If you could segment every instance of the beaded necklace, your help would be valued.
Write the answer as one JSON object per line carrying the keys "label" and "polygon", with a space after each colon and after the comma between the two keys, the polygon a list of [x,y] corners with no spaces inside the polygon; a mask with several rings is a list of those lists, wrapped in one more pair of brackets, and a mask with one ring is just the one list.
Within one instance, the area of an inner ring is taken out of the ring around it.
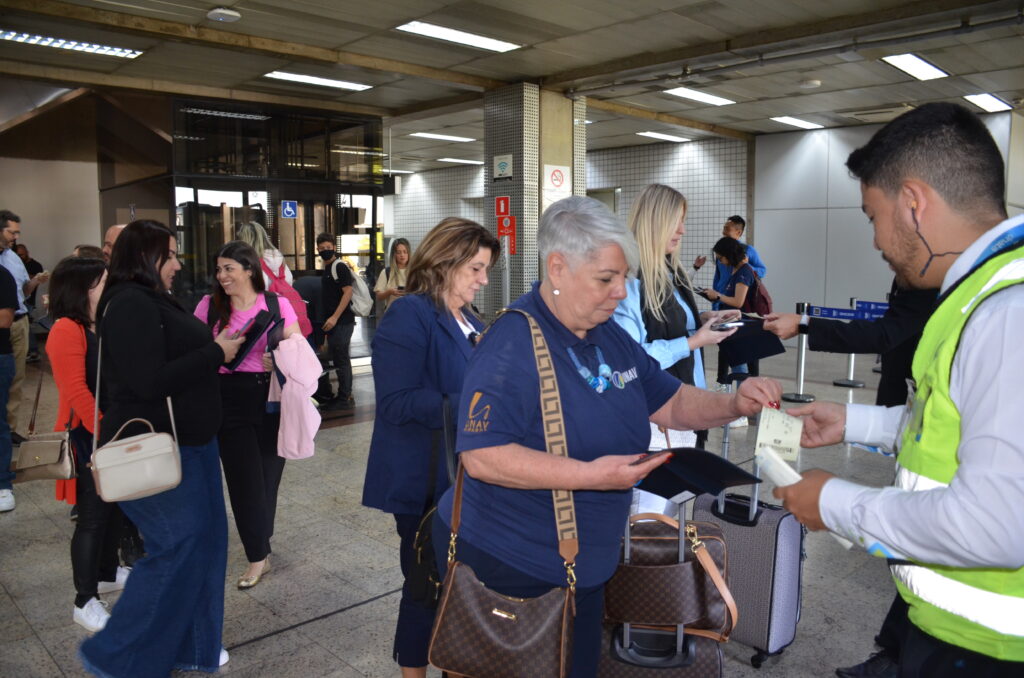
{"label": "beaded necklace", "polygon": [[594,346],[599,364],[598,371],[598,376],[595,377],[591,371],[585,366],[580,361],[572,349],[567,347],[568,353],[578,372],[585,382],[598,393],[602,393],[610,387],[612,383],[612,370],[605,361],[601,348]]}

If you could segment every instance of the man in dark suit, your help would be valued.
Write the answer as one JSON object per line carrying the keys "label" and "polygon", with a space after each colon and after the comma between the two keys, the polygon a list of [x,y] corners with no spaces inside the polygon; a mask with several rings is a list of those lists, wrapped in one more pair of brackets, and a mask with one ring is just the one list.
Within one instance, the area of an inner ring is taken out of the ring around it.
{"label": "man in dark suit", "polygon": [[827,319],[802,317],[796,313],[770,314],[766,319],[764,327],[784,340],[806,332],[810,350],[841,353],[879,353],[882,357],[882,370],[876,398],[876,405],[895,406],[905,405],[907,398],[906,379],[911,377],[911,368],[913,356],[925,325],[935,305],[937,290],[902,289],[894,281],[890,295],[889,308],[882,317],[876,320],[857,320],[843,322]]}

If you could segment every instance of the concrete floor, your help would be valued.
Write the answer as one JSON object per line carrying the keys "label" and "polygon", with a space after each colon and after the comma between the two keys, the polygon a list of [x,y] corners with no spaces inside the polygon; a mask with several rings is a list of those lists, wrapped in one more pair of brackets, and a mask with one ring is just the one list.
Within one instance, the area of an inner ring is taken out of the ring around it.
{"label": "concrete floor", "polygon": [[[281,487],[272,571],[254,590],[239,592],[233,584],[246,565],[233,523],[229,522],[229,564],[225,583],[226,603],[224,641],[232,660],[219,673],[234,676],[371,678],[398,677],[390,650],[401,579],[392,517],[360,506],[359,500],[372,423],[364,410],[372,405],[372,378],[361,374],[355,384],[360,413],[352,422],[320,431],[315,458],[288,463]],[[71,622],[73,592],[68,551],[73,527],[66,504],[55,502],[51,482],[38,482],[16,487],[17,510],[0,515],[0,678],[26,678],[86,675],[75,658],[76,647],[88,632]],[[807,537],[802,616],[795,643],[780,656],[769,659],[759,671],[747,663],[752,650],[733,642],[724,645],[727,676],[831,676],[834,668],[864,660],[894,592],[884,562],[856,549],[847,553],[825,533]],[[893,475],[893,460],[843,446],[803,451],[800,468],[820,467],[872,486],[887,485]],[[872,403],[878,376],[871,372],[872,357],[862,357],[856,373],[869,387],[857,390],[832,387],[831,380],[845,376],[845,357],[809,353],[806,390],[821,399]],[[795,350],[762,362],[762,375],[780,378],[786,391],[793,390]],[[733,429],[732,460],[750,459],[756,428]],[[48,377],[38,420],[53,422],[55,397]],[[34,391],[39,369],[30,365],[25,392]],[[712,436],[711,449],[718,449],[720,433]],[[715,365],[714,350],[709,350],[707,364]]]}

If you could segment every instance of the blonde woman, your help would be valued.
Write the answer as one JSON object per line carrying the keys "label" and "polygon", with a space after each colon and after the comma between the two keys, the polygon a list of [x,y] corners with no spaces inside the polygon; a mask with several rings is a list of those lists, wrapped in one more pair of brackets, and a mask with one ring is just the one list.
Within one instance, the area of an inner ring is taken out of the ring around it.
{"label": "blonde woman", "polygon": [[389,264],[381,273],[374,288],[376,299],[383,304],[382,312],[387,310],[396,298],[402,295],[405,290],[408,265],[411,257],[411,247],[408,240],[404,238],[397,238],[392,242]]}
{"label": "blonde woman", "polygon": [[[698,312],[691,284],[679,255],[681,238],[685,235],[686,198],[673,188],[659,184],[652,184],[643,189],[632,205],[628,225],[639,246],[640,262],[637,278],[627,282],[627,297],[620,302],[613,317],[665,370],[687,384],[706,389],[706,382],[701,347],[719,343],[737,330],[713,331],[711,325],[739,315],[735,310]],[[651,424],[651,450],[673,446],[704,446],[708,432],[663,430]]]}

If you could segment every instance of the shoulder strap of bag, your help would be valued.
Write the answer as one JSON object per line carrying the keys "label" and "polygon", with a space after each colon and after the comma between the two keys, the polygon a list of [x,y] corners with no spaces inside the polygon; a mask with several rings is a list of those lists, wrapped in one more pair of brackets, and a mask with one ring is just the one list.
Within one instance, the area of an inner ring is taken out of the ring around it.
{"label": "shoulder strap of bag", "polygon": [[266,291],[263,294],[269,311],[275,320],[281,318],[280,305],[277,293]]}
{"label": "shoulder strap of bag", "polygon": [[[505,309],[502,313],[517,312],[526,317],[529,323],[540,381],[539,393],[547,453],[568,458],[564,422],[554,365],[544,336],[533,317],[520,309]],[[576,577],[574,570],[575,560],[579,550],[573,494],[571,490],[552,490],[556,527],[559,540],[559,552],[565,564],[568,587],[575,592]],[[449,548],[449,563],[455,558],[455,545],[461,514],[462,487],[465,471],[460,461],[456,476]]]}

